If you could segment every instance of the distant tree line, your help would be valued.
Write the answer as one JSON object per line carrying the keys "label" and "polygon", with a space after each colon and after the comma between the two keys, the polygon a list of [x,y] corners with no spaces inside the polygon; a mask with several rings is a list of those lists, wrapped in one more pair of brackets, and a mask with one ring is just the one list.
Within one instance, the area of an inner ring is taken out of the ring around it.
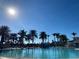
{"label": "distant tree line", "polygon": [[[0,34],[1,38],[0,43],[3,44],[25,44],[23,42],[24,38],[28,43],[29,44],[31,40],[33,45],[34,43],[35,38],[41,39],[43,41],[40,43],[46,43],[46,40],[48,40],[47,44],[48,43],[49,43],[50,38],[49,40],[50,35],[49,35],[45,32],[43,31],[42,33],[41,31],[38,37],[37,32],[36,30],[30,30],[30,32],[28,34],[27,31],[23,30],[21,30],[17,33],[11,33],[11,31],[9,27],[7,26],[0,26]],[[51,41],[55,43],[55,41],[58,42],[62,43],[63,45],[67,44],[68,40],[69,40],[67,36],[64,34],[57,33],[53,33],[52,36],[53,38],[54,36],[54,40]],[[78,34],[74,32],[71,34],[75,37],[76,34]]]}

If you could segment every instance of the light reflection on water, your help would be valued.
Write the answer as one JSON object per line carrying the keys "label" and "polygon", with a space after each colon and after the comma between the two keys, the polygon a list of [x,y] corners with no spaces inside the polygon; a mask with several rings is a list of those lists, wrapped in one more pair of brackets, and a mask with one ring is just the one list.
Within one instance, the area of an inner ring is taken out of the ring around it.
{"label": "light reflection on water", "polygon": [[[70,59],[74,58],[75,59],[75,58],[79,58],[79,51],[78,50],[75,50],[71,48],[49,48],[49,49],[41,49],[41,48],[35,48],[35,49],[13,49],[13,50],[2,50],[2,51],[0,51],[0,59],[5,59],[4,57],[6,57],[6,59],[9,57],[11,59],[11,58],[16,58],[16,59],[23,59],[24,57],[25,59],[27,58],[27,59],[30,59],[31,58],[31,59],[61,59],[62,58],[63,59],[63,58]],[[2,58],[3,57],[3,58]]]}

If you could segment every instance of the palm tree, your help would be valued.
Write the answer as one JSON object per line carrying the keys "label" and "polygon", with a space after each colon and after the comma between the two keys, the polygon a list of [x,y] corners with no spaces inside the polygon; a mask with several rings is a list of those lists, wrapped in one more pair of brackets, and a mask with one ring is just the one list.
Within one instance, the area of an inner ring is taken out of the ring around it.
{"label": "palm tree", "polygon": [[63,34],[59,36],[60,40],[60,41],[63,45],[67,44],[68,39],[69,40],[66,35]]}
{"label": "palm tree", "polygon": [[56,33],[51,34],[54,36],[54,40],[55,42]]}
{"label": "palm tree", "polygon": [[57,41],[58,41],[60,33],[56,33],[56,35]]}
{"label": "palm tree", "polygon": [[41,32],[40,35],[40,37],[38,38],[42,39],[42,43],[46,43],[45,42],[47,38],[47,36],[46,32]]}
{"label": "palm tree", "polygon": [[5,43],[5,41],[7,37],[8,35],[9,37],[9,34],[10,30],[8,26],[1,26],[0,29],[1,41],[2,45],[4,41]]}
{"label": "palm tree", "polygon": [[58,33],[54,33],[52,34],[54,38],[54,42],[52,39],[52,42],[55,46],[56,44],[56,34]]}
{"label": "palm tree", "polygon": [[29,34],[27,34],[25,40],[28,41],[28,45],[29,44],[31,39],[31,35]]}
{"label": "palm tree", "polygon": [[49,42],[49,36],[51,35],[47,35],[48,39],[48,44]]}
{"label": "palm tree", "polygon": [[23,44],[23,41],[26,35],[26,31],[22,30],[19,31],[21,32],[17,33],[20,35],[19,40],[20,44]]}
{"label": "palm tree", "polygon": [[11,33],[10,36],[10,38],[13,42],[14,44],[15,39],[17,42],[17,34],[15,33]]}
{"label": "palm tree", "polygon": [[38,37],[37,36],[36,30],[31,30],[29,34],[31,35],[32,44],[33,42],[34,44],[34,39]]}
{"label": "palm tree", "polygon": [[72,33],[73,37],[74,37],[78,34],[74,32]]}

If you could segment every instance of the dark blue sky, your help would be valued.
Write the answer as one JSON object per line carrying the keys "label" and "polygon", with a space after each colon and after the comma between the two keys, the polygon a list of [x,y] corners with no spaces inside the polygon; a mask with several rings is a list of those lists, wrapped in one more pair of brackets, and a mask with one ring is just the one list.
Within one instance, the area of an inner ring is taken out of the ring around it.
{"label": "dark blue sky", "polygon": [[[68,35],[68,37],[71,37],[71,34],[73,31],[79,33],[79,26],[78,28],[79,22],[79,0],[0,0],[0,25],[7,25],[11,28],[12,32],[17,32],[21,29],[23,28],[28,31],[28,30],[35,29],[39,32],[44,31],[45,31],[49,34],[51,34],[55,32],[57,32],[64,33]],[[8,7],[12,7],[11,6],[16,8],[16,9],[18,12],[18,16],[16,17],[11,18],[7,16],[5,11],[7,10],[4,10]]]}

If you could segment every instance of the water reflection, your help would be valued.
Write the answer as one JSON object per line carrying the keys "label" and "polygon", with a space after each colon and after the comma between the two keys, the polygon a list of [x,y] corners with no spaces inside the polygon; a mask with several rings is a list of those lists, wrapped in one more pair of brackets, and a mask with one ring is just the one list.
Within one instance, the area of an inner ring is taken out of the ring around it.
{"label": "water reflection", "polygon": [[[79,58],[79,51],[73,50],[75,49],[62,48],[53,48],[45,49],[37,48],[35,49],[20,49],[6,50],[0,50],[0,57],[11,57],[11,58],[14,57],[21,59],[22,58],[27,58],[38,59],[36,58],[43,59],[55,59],[68,58],[66,59],[71,58]],[[0,59],[1,59],[2,58],[0,58]]]}

